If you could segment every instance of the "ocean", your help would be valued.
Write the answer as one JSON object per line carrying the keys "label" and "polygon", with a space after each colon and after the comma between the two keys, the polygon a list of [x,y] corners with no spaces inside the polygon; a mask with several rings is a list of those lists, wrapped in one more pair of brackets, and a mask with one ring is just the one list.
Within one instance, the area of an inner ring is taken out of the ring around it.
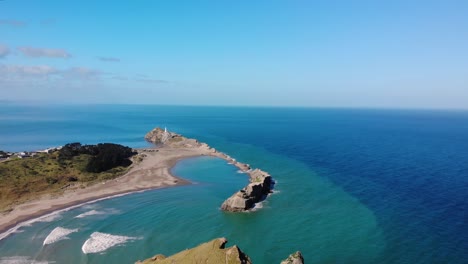
{"label": "ocean", "polygon": [[156,125],[198,139],[239,160],[269,172],[277,182],[274,192],[252,212],[234,214],[220,211],[219,207],[224,200],[247,183],[247,176],[223,160],[210,157],[193,158],[181,161],[173,169],[174,174],[192,181],[193,185],[141,192],[104,200],[48,215],[25,225],[0,242],[0,263],[131,263],[159,254],[170,255],[217,237],[227,237],[230,245],[238,245],[257,264],[278,263],[296,250],[300,250],[308,263],[468,263],[468,111],[352,109],[152,106],[148,105],[90,105],[52,106],[1,104],[0,109],[0,150],[15,151],[42,149],[71,142],[91,143],[112,142],[135,147],[149,146],[142,137]]}

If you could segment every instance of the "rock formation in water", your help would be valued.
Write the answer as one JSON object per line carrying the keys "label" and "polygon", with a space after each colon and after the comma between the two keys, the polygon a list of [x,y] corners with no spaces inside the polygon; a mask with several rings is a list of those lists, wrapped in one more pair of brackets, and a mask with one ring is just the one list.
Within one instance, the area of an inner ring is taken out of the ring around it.
{"label": "rock formation in water", "polygon": [[257,203],[265,199],[265,198],[271,191],[271,187],[273,182],[271,176],[267,173],[259,169],[256,169],[250,172],[250,183],[245,187],[239,191],[234,194],[223,203],[221,207],[222,210],[234,212],[239,212],[246,211],[254,207],[255,203]]}
{"label": "rock formation in water", "polygon": [[227,248],[225,246],[228,241],[224,238],[218,238],[206,243],[201,244],[196,247],[182,251],[174,255],[167,257],[163,255],[159,254],[142,262],[135,262],[141,264],[148,264],[152,263],[161,264],[170,264],[174,263],[181,264],[193,264],[197,263],[214,264],[224,263],[235,264],[251,264],[251,259],[235,245]]}
{"label": "rock formation in water", "polygon": [[283,260],[280,264],[304,264],[304,260],[302,255],[300,251],[298,251],[290,255],[287,259]]}
{"label": "rock formation in water", "polygon": [[150,142],[162,146],[176,148],[198,148],[203,151],[204,155],[209,155],[221,158],[227,161],[237,167],[242,171],[249,174],[250,182],[247,186],[234,194],[221,205],[222,210],[233,212],[242,212],[247,211],[253,208],[255,204],[265,199],[268,194],[270,193],[274,183],[271,176],[266,172],[259,169],[252,170],[249,165],[237,161],[224,153],[219,152],[215,149],[210,147],[206,143],[202,143],[194,139],[187,138],[175,133],[167,131],[166,129],[156,128],[146,134],[145,139]]}

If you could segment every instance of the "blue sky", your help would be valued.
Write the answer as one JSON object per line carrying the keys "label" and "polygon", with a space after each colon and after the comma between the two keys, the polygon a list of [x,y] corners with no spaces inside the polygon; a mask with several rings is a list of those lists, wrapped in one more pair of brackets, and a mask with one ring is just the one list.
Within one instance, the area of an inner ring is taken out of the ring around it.
{"label": "blue sky", "polygon": [[0,100],[45,102],[156,104],[343,107],[452,108],[468,108],[468,1],[233,1],[100,1],[2,0],[0,6]]}

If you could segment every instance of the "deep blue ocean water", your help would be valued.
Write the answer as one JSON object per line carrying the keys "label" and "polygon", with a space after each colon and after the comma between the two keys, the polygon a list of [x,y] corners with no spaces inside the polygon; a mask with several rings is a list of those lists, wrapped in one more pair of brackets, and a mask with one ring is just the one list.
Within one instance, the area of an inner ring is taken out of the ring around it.
{"label": "deep blue ocean water", "polygon": [[[244,214],[223,213],[218,209],[222,201],[247,182],[247,177],[222,160],[207,157],[185,160],[176,165],[172,172],[192,181],[194,185],[138,193],[98,202],[56,214],[25,227],[0,242],[0,263],[19,263],[14,261],[37,261],[63,263],[130,263],[160,253],[169,255],[215,237],[226,236],[231,244],[237,244],[257,263],[278,263],[294,250],[301,250],[308,263],[468,263],[468,112],[456,111],[345,109],[187,107],[112,105],[64,106],[24,106],[5,104],[0,106],[0,149],[13,151],[41,149],[77,141],[84,143],[113,142],[135,147],[147,146],[143,139],[144,134],[156,126],[166,126],[171,130],[201,140],[241,161],[270,172],[277,181],[276,192],[267,199],[257,211]],[[43,245],[47,238],[51,241],[55,234],[63,235],[64,230],[72,231],[67,238]],[[117,246],[104,246],[121,241]],[[94,241],[88,241],[94,232]]]}

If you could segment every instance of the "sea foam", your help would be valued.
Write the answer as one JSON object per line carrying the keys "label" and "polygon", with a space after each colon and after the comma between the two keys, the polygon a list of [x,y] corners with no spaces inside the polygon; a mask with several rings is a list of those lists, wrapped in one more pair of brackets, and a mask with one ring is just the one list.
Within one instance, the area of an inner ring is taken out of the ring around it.
{"label": "sea foam", "polygon": [[95,253],[99,253],[104,251],[112,247],[126,243],[128,241],[132,241],[137,239],[136,237],[132,237],[113,235],[99,232],[95,232],[91,234],[89,239],[85,241],[82,247],[82,252],[86,254]]}
{"label": "sea foam", "polygon": [[77,218],[84,218],[89,216],[100,215],[109,215],[116,214],[120,213],[120,211],[115,209],[95,210],[94,209],[89,211],[88,211],[84,213],[80,214],[74,217]]}
{"label": "sea foam", "polygon": [[28,221],[23,225],[26,226],[30,226],[35,223],[41,222],[45,222],[47,223],[52,222],[56,220],[58,220],[63,216],[59,213],[61,212],[52,212],[52,213],[42,216],[32,220]]}
{"label": "sea foam", "polygon": [[90,211],[88,211],[84,213],[78,215],[74,218],[84,218],[88,216],[98,215],[102,215],[106,213],[102,211],[92,210]]}
{"label": "sea foam", "polygon": [[57,228],[53,229],[45,239],[43,243],[43,245],[46,245],[54,243],[61,240],[68,239],[67,235],[78,231],[78,229],[68,229],[60,227],[55,227]]}
{"label": "sea foam", "polygon": [[146,190],[142,190],[140,191],[133,191],[125,193],[113,195],[106,197],[90,201],[75,205],[56,211],[50,213],[33,219],[22,222],[16,225],[5,232],[0,233],[0,241],[4,239],[10,235],[17,232],[21,232],[20,227],[30,226],[34,223],[39,222],[51,222],[56,220],[61,217],[60,213],[62,212],[71,210],[79,207],[88,206],[89,209],[94,207],[94,203],[105,200],[119,197],[135,193],[140,193]]}
{"label": "sea foam", "polygon": [[33,260],[29,257],[23,256],[13,256],[9,257],[4,257],[0,258],[0,264],[43,264],[54,263],[56,262],[41,261],[37,261]]}

